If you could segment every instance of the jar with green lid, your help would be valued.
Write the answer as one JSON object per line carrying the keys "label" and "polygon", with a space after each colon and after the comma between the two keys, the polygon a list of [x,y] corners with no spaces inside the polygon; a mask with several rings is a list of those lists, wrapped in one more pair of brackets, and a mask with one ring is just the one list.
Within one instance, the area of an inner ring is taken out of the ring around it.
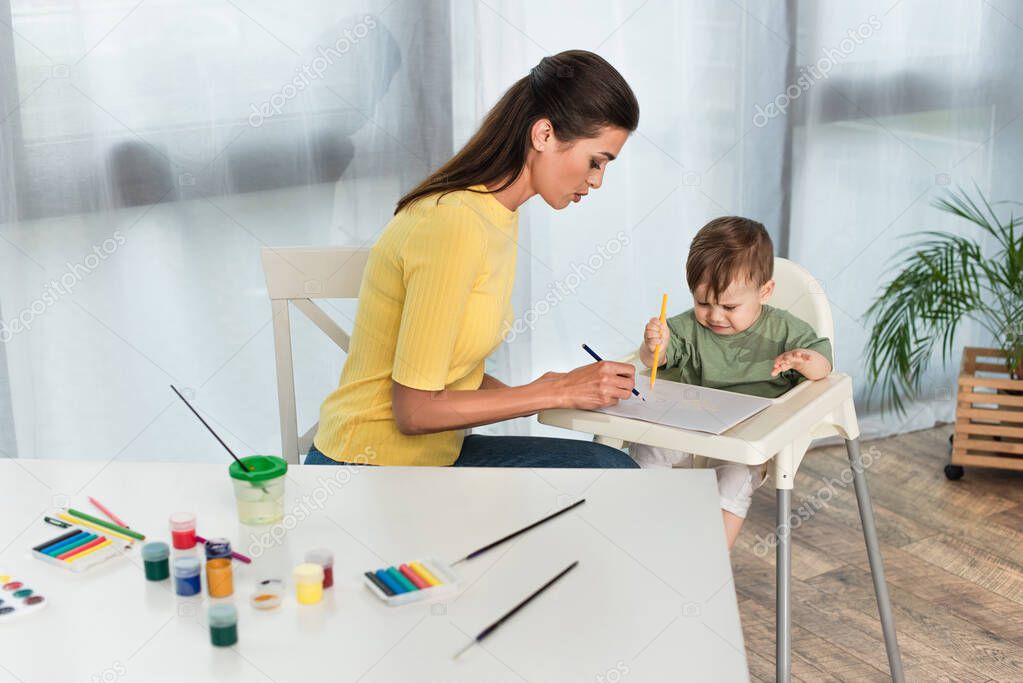
{"label": "jar with green lid", "polygon": [[229,466],[229,474],[232,479],[240,523],[248,525],[263,525],[276,523],[283,518],[285,479],[288,465],[285,460],[277,456],[253,455],[241,458],[244,468],[236,461]]}

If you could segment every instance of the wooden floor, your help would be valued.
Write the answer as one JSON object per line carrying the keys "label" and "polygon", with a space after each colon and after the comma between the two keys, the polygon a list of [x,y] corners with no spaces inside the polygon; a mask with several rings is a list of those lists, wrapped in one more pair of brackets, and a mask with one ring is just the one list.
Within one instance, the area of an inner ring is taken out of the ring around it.
{"label": "wooden floor", "polygon": [[[962,480],[947,481],[943,472],[949,453],[949,426],[862,444],[907,681],[1023,681],[1023,473],[968,468]],[[800,470],[792,498],[794,512],[804,505],[799,526],[793,533],[792,559],[793,679],[803,681],[884,681],[890,679],[864,545],[844,446],[810,451]],[[774,681],[774,548],[771,542],[775,512],[774,490],[769,483],[757,491],[752,511],[731,555],[752,680]]]}

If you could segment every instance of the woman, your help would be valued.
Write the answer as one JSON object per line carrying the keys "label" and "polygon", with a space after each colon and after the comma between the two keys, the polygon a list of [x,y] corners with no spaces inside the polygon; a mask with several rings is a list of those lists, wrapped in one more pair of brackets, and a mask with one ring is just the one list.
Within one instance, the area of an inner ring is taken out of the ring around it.
{"label": "woman", "polygon": [[484,373],[484,361],[500,342],[512,319],[510,304],[515,272],[518,207],[537,193],[555,210],[581,200],[590,190],[600,187],[605,169],[638,124],[638,102],[621,75],[601,57],[584,51],[568,51],[544,59],[505,93],[464,148],[398,202],[394,216],[371,251],[364,275],[349,353],[337,388],[322,404],[319,428],[305,464],[369,463],[387,465],[567,467],[636,467],[622,451],[591,442],[537,437],[463,436],[466,428],[529,415],[548,408],[599,408],[632,398],[634,366],[603,361],[563,373],[548,373],[524,386],[511,387]]}

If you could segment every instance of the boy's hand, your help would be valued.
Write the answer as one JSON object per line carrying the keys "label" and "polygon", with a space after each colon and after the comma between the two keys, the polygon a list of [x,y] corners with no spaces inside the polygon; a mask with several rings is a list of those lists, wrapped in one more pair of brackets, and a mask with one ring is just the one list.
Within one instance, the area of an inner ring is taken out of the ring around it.
{"label": "boy's hand", "polygon": [[775,360],[771,375],[772,377],[776,376],[785,371],[792,369],[799,371],[810,361],[809,353],[800,349],[794,349],[778,356]]}
{"label": "boy's hand", "polygon": [[831,365],[827,358],[818,352],[806,349],[794,349],[778,356],[775,360],[771,374],[772,378],[788,370],[795,370],[808,379],[813,380],[821,379],[831,373]]}
{"label": "boy's hand", "polygon": [[659,360],[663,364],[665,357],[665,353],[669,339],[669,331],[666,323],[662,323],[658,317],[655,317],[650,319],[645,328],[644,337],[644,345],[651,355],[655,352],[657,346],[661,345],[661,356]]}

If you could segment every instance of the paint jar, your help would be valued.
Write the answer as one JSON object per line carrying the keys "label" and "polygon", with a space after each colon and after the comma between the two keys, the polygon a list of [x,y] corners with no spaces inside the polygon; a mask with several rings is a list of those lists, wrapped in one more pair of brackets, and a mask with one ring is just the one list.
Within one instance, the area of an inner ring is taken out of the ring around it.
{"label": "paint jar", "polygon": [[167,544],[162,542],[149,542],[142,546],[141,551],[146,579],[150,581],[161,581],[169,578],[169,556],[170,552]]}
{"label": "paint jar", "polygon": [[218,604],[212,606],[208,609],[207,618],[210,629],[210,636],[211,642],[214,646],[223,647],[234,645],[238,641],[237,630],[237,608],[231,604]]}
{"label": "paint jar", "polygon": [[188,512],[178,512],[171,515],[169,519],[169,524],[172,536],[172,543],[174,548],[183,550],[190,549],[195,545],[196,541],[195,537],[196,529],[196,514]]}
{"label": "paint jar", "polygon": [[284,586],[282,580],[276,579],[267,579],[257,583],[255,591],[250,599],[250,603],[254,609],[267,610],[278,607],[282,602]]}
{"label": "paint jar", "polygon": [[317,564],[323,567],[323,589],[331,588],[333,584],[333,566],[334,558],[333,554],[329,549],[321,548],[308,550],[304,558],[307,563]]}
{"label": "paint jar", "polygon": [[324,576],[323,567],[317,564],[305,563],[297,566],[293,573],[296,590],[296,598],[300,604],[316,604],[323,598],[323,580]]}
{"label": "paint jar", "polygon": [[175,590],[178,596],[191,596],[196,595],[201,591],[200,578],[200,562],[198,558],[189,556],[175,558],[173,564],[173,570],[175,581]]}
{"label": "paint jar", "polygon": [[229,597],[233,592],[233,580],[232,567],[230,558],[218,558],[216,559],[208,560],[206,564],[207,588],[210,597],[216,598]]}
{"label": "paint jar", "polygon": [[219,537],[208,539],[205,544],[205,554],[207,560],[225,558],[230,559],[232,551],[230,541],[225,538]]}
{"label": "paint jar", "polygon": [[276,523],[283,518],[285,483],[285,476],[287,472],[287,462],[278,456],[252,455],[240,459],[245,465],[245,469],[236,461],[229,466],[229,474],[232,479],[240,523],[248,525],[263,525]]}

